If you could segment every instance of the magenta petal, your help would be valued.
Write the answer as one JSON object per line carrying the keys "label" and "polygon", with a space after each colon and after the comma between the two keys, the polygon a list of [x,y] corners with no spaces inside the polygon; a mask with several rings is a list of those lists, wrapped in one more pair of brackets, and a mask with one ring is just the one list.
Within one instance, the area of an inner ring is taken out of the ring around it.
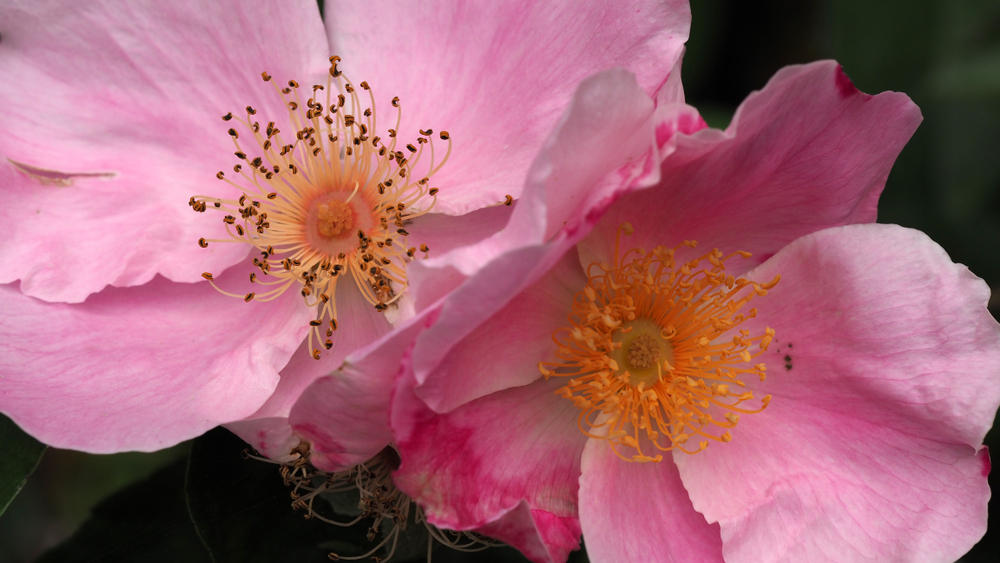
{"label": "magenta petal", "polygon": [[624,461],[616,455],[605,440],[591,439],[584,450],[581,464],[580,497],[580,520],[586,543],[588,556],[595,561],[722,561],[722,545],[717,524],[708,524],[703,516],[695,511],[674,465],[669,456],[661,463],[640,463]]}
{"label": "magenta petal", "polygon": [[217,271],[242,257],[246,249],[234,246],[206,251],[197,247],[197,238],[222,233],[220,224],[192,212],[186,204],[191,194],[216,193],[225,186],[213,177],[219,169],[231,166],[233,147],[220,116],[250,104],[286,115],[279,97],[259,77],[263,69],[279,77],[304,80],[326,71],[327,42],[315,4],[223,1],[207,3],[182,0],[167,2],[4,2],[0,9],[3,40],[0,58],[0,112],[4,120],[4,133],[0,138],[0,180],[5,204],[0,212],[8,238],[0,250],[0,283],[21,279],[24,293],[46,300],[78,302],[107,285],[127,286],[145,283],[158,273],[177,281],[197,281],[202,271]]}
{"label": "magenta petal", "polygon": [[[442,185],[437,211],[458,214],[503,201],[506,194],[519,196],[525,171],[560,115],[577,84],[590,74],[621,65],[636,73],[644,91],[651,96],[678,59],[689,29],[690,12],[686,1],[579,2],[566,0],[540,3],[481,3],[474,6],[459,2],[328,2],[326,19],[335,51],[346,53],[345,68],[357,79],[370,81],[375,91],[402,98],[403,120],[400,130],[409,137],[419,128],[447,129],[455,140],[451,160],[434,179]],[[414,64],[413,57],[419,55],[421,64]]]}
{"label": "magenta petal", "polygon": [[580,522],[574,517],[565,517],[557,516],[543,510],[531,510],[528,504],[522,501],[513,509],[507,512],[500,518],[475,529],[475,531],[500,540],[518,549],[529,559],[536,562],[561,562],[566,560],[570,552],[580,548]]}
{"label": "magenta petal", "polygon": [[572,250],[560,257],[561,245],[528,247],[507,253],[485,267],[446,300],[435,323],[419,337],[413,356],[414,373],[417,381],[416,394],[436,411],[445,412],[461,404],[499,390],[527,384],[541,377],[537,363],[550,358],[552,346],[551,334],[566,322],[568,311],[574,295],[587,281]]}
{"label": "magenta petal", "polygon": [[777,339],[766,356],[770,369],[766,382],[752,384],[756,392],[774,395],[769,407],[763,413],[742,416],[729,444],[714,444],[700,454],[674,456],[696,509],[720,524],[726,558],[735,561],[848,559],[897,560],[955,560],[985,533],[989,492],[979,446],[1000,402],[1000,330],[986,309],[989,288],[920,232],[887,224],[832,228],[799,239],[749,275],[762,281],[780,273],[783,279],[767,296],[754,300],[759,311],[755,331],[765,324],[776,329]]}
{"label": "magenta petal", "polygon": [[[99,453],[128,450],[155,450],[195,436],[216,425],[242,418],[257,410],[278,384],[278,373],[301,341],[311,314],[294,292],[270,303],[246,303],[217,293],[207,284],[175,284],[159,278],[139,288],[107,289],[78,305],[45,303],[25,296],[10,286],[0,287],[0,300],[4,314],[0,319],[0,336],[6,344],[0,363],[0,409],[38,439],[50,445]],[[222,275],[220,283],[235,283],[246,276],[246,271]]]}
{"label": "magenta petal", "polygon": [[495,393],[462,406],[446,414],[435,414],[411,393],[411,378],[401,378],[402,385],[393,401],[392,425],[402,462],[394,477],[398,487],[423,506],[430,521],[450,529],[471,529],[495,521],[524,501],[533,510],[542,510],[560,518],[575,517],[580,454],[586,439],[576,426],[577,407],[553,392],[562,382],[540,382]]}
{"label": "magenta petal", "polygon": [[919,109],[904,95],[891,91],[872,96],[842,89],[842,69],[832,60],[812,64],[786,67],[777,73],[760,92],[752,93],[740,107],[725,133],[709,128],[676,140],[676,149],[664,158],[659,186],[628,195],[614,204],[580,250],[585,262],[609,256],[617,227],[624,221],[630,221],[637,231],[629,243],[637,246],[674,245],[694,238],[704,247],[751,251],[758,263],[798,237],[831,226],[875,221],[877,201],[894,160],[921,120]]}

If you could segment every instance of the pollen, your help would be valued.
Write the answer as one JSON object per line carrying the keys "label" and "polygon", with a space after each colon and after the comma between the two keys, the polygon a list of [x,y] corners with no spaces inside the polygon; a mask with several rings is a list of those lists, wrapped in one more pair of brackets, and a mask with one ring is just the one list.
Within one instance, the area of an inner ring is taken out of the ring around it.
{"label": "pollen", "polygon": [[766,378],[766,363],[754,361],[766,350],[776,334],[768,327],[755,336],[739,325],[758,314],[748,303],[765,294],[780,281],[780,275],[764,284],[727,274],[726,265],[729,260],[749,258],[749,253],[738,251],[727,255],[717,249],[682,263],[674,258],[680,248],[696,248],[694,240],[674,248],[659,246],[648,251],[636,247],[622,251],[622,237],[633,232],[628,222],[617,231],[614,264],[594,263],[587,268],[587,285],[575,295],[567,325],[553,333],[556,360],[538,364],[543,377],[567,380],[556,392],[579,407],[578,427],[588,437],[606,440],[621,459],[639,462],[662,462],[663,454],[675,449],[692,454],[705,450],[711,442],[729,442],[740,415],[760,412],[770,403],[770,395],[757,398],[746,382],[749,377],[762,381]]}
{"label": "pollen", "polygon": [[346,235],[353,225],[354,221],[354,214],[349,204],[345,202],[336,200],[328,203],[322,203],[317,206],[317,212],[316,229],[319,235],[324,238],[335,238]]}
{"label": "pollen", "polygon": [[230,291],[219,286],[211,273],[202,274],[219,292],[251,302],[268,302],[291,290],[299,292],[307,307],[315,308],[316,316],[309,324],[309,347],[314,358],[320,358],[321,348],[330,349],[337,326],[336,285],[346,276],[375,309],[382,312],[395,303],[407,289],[406,263],[418,257],[416,247],[426,254],[428,245],[409,241],[408,225],[433,209],[439,189],[431,184],[433,176],[446,164],[451,152],[451,137],[447,131],[418,130],[408,142],[398,133],[402,109],[398,97],[389,101],[395,124],[381,132],[374,89],[365,81],[355,84],[338,68],[340,57],[332,57],[326,82],[306,88],[294,80],[281,85],[266,72],[260,78],[271,83],[287,114],[269,119],[252,106],[222,116],[234,145],[235,163],[231,171],[219,171],[216,175],[232,198],[196,194],[188,202],[195,212],[213,211],[221,214],[228,237],[198,239],[202,248],[214,243],[234,243],[252,246],[251,259],[254,269],[248,282],[258,287],[252,291]]}

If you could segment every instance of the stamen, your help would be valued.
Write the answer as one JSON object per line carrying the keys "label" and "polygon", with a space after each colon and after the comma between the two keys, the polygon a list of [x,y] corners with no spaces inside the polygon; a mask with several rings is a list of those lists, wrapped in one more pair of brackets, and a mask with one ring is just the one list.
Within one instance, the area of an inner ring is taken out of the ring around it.
{"label": "stamen", "polygon": [[[685,263],[675,264],[675,248],[656,247],[649,252],[635,248],[621,252],[621,237],[632,233],[632,226],[626,222],[616,236],[614,264],[590,264],[587,284],[575,297],[567,326],[553,333],[558,361],[539,363],[539,370],[546,378],[565,377],[569,381],[556,392],[581,408],[577,424],[585,436],[608,440],[618,457],[630,461],[662,461],[661,452],[676,449],[693,454],[706,448],[710,441],[728,442],[740,415],[763,411],[772,397],[768,395],[756,400],[742,379],[749,375],[764,381],[767,365],[752,361],[767,349],[775,334],[771,327],[755,337],[738,325],[757,315],[757,309],[745,307],[755,297],[764,295],[780,281],[780,275],[763,284],[732,276],[725,271],[725,262],[735,257],[748,258],[750,254],[742,251],[724,255],[718,248]],[[685,241],[684,246],[695,248],[695,241]]]}
{"label": "stamen", "polygon": [[[388,447],[367,462],[338,473],[329,473],[318,470],[309,463],[310,445],[303,441],[290,451],[292,460],[281,464],[280,470],[285,485],[291,488],[292,508],[304,512],[304,517],[339,527],[352,527],[368,521],[367,540],[373,542],[382,537],[371,549],[361,555],[328,554],[331,560],[359,560],[369,558],[385,562],[393,557],[400,536],[411,522],[423,526],[428,534],[427,552],[429,561],[435,542],[459,551],[474,552],[503,544],[473,533],[440,529],[428,523],[421,508],[395,487],[390,475],[398,467],[399,459],[394,450]],[[339,519],[322,499],[335,494],[357,493],[358,515],[346,520]],[[269,459],[245,453],[247,457],[270,463],[276,463]],[[385,555],[375,556],[385,548]]]}
{"label": "stamen", "polygon": [[306,305],[317,310],[310,325],[309,344],[313,357],[320,358],[320,348],[331,349],[337,325],[336,289],[339,278],[350,276],[364,298],[380,312],[395,303],[407,288],[406,263],[415,258],[414,246],[407,244],[409,223],[432,210],[439,188],[430,186],[431,177],[447,162],[451,151],[450,135],[444,130],[436,138],[448,145],[442,157],[436,147],[432,129],[420,129],[414,143],[401,142],[397,134],[402,112],[398,98],[393,98],[395,126],[386,130],[386,143],[378,134],[375,95],[367,81],[355,86],[338,67],[339,57],[333,57],[326,83],[312,86],[303,102],[300,85],[292,79],[283,87],[266,72],[261,76],[284,102],[293,132],[282,131],[274,121],[268,121],[252,106],[247,106],[242,117],[229,112],[224,116],[238,161],[231,174],[221,170],[215,175],[239,195],[232,199],[197,194],[188,201],[194,212],[221,211],[228,238],[199,238],[202,248],[218,242],[249,244],[259,251],[251,258],[260,275],[251,277],[251,283],[265,287],[263,291],[233,292],[219,288],[210,272],[204,276],[220,293],[253,302],[270,302],[297,286]]}

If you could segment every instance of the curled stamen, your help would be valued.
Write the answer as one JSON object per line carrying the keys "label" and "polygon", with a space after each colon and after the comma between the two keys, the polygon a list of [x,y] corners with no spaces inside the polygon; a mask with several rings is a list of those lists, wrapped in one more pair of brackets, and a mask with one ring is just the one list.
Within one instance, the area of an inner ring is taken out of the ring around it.
{"label": "curled stamen", "polygon": [[[393,557],[400,535],[412,524],[423,526],[428,534],[428,559],[435,543],[460,551],[475,552],[502,544],[473,533],[439,529],[427,522],[423,512],[412,500],[395,487],[391,475],[398,465],[399,459],[394,450],[388,447],[369,461],[341,472],[331,473],[320,471],[309,463],[310,445],[303,441],[290,451],[289,461],[281,463],[254,455],[246,456],[262,461],[279,464],[283,481],[290,490],[293,509],[304,512],[304,517],[340,527],[351,527],[368,523],[367,540],[376,544],[364,553],[355,555],[331,553],[330,560],[357,560],[372,558],[381,561],[388,561]],[[357,515],[344,518],[334,512],[326,499],[348,493],[357,493]]]}

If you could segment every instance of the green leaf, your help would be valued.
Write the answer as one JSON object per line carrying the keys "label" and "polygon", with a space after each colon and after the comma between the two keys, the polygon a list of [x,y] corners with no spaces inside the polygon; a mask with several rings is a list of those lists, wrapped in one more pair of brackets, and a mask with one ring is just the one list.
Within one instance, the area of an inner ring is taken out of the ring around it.
{"label": "green leaf", "polygon": [[91,516],[73,536],[43,556],[38,563],[67,563],[82,562],[123,563],[141,560],[145,563],[173,563],[181,560],[187,563],[210,563],[210,559],[201,543],[189,518],[183,496],[186,467],[186,459],[179,459],[156,472],[148,478],[125,488],[105,499],[93,511]]}
{"label": "green leaf", "polygon": [[0,415],[0,444],[3,444],[4,455],[0,456],[0,516],[4,513],[11,502],[15,498],[26,482],[28,478],[37,466],[46,448],[44,445],[25,433],[7,417]]}

